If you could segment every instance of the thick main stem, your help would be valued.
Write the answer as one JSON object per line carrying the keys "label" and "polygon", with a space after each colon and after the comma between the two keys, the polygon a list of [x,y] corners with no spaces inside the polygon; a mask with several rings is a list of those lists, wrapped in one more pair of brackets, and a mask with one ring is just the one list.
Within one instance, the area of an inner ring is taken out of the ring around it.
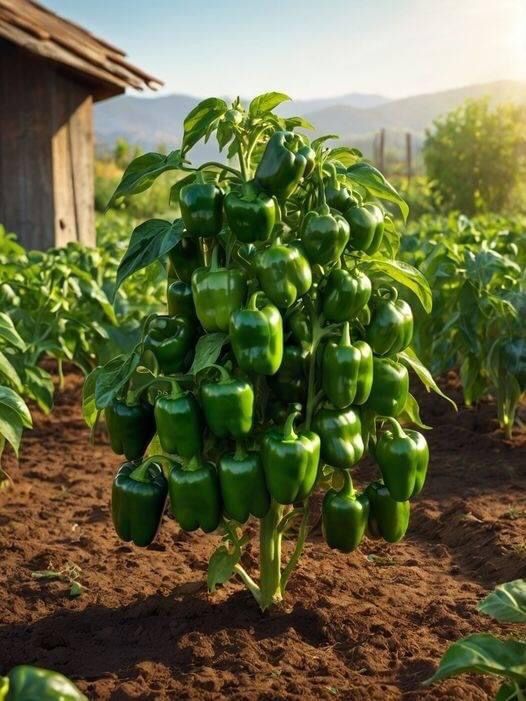
{"label": "thick main stem", "polygon": [[281,533],[278,529],[278,525],[282,519],[284,507],[273,501],[267,514],[260,522],[260,604],[262,611],[282,600],[281,585]]}

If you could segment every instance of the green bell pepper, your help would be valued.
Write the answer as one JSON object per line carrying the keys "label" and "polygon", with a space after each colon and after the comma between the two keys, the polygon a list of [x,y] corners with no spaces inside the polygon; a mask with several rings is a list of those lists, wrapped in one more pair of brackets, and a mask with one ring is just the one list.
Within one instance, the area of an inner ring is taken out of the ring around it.
{"label": "green bell pepper", "polygon": [[307,366],[310,355],[306,349],[293,345],[286,345],[284,349],[282,362],[278,372],[270,379],[270,388],[277,396],[282,401],[291,403],[295,402],[304,403],[307,393]]}
{"label": "green bell pepper", "polygon": [[223,192],[213,183],[205,183],[201,172],[199,172],[197,182],[186,185],[181,188],[179,195],[181,214],[186,230],[194,237],[212,237],[217,235],[222,227]]}
{"label": "green bell pepper", "polygon": [[322,370],[322,386],[327,397],[334,406],[341,409],[353,404],[361,405],[366,402],[371,391],[373,380],[373,355],[370,346],[362,341],[357,341],[351,346],[349,322],[345,322],[340,342],[329,341],[326,345],[323,355]]}
{"label": "green bell pepper", "polygon": [[268,489],[273,499],[277,502],[285,505],[304,500],[311,492],[316,482],[318,471],[320,455],[320,437],[312,431],[306,431],[296,434],[294,430],[294,421],[299,414],[295,411],[289,415],[282,429],[272,429],[265,434],[262,445],[262,460]]}
{"label": "green bell pepper", "polygon": [[410,501],[401,502],[395,501],[391,496],[386,486],[381,482],[374,482],[369,485],[365,491],[369,499],[370,507],[368,527],[369,534],[373,537],[381,537],[386,541],[390,543],[395,543],[401,540],[404,536],[408,528],[410,515]]}
{"label": "green bell pepper", "polygon": [[186,467],[176,462],[169,476],[169,493],[172,513],[181,528],[185,531],[194,531],[200,528],[206,533],[216,530],[220,522],[222,514],[221,493],[217,473],[213,464],[209,462],[203,462],[195,456]]}
{"label": "green bell pepper", "polygon": [[184,237],[169,251],[168,256],[169,262],[168,279],[175,277],[184,283],[190,283],[192,275],[195,270],[203,265],[203,259],[198,240],[188,237]]}
{"label": "green bell pepper", "polygon": [[316,414],[313,421],[313,430],[319,435],[321,443],[321,458],[326,464],[339,469],[348,469],[352,467],[362,458],[365,448],[361,432],[361,421],[358,413],[351,408],[343,409],[336,409],[328,407],[323,407]]}
{"label": "green bell pepper", "polygon": [[164,459],[154,456],[146,460],[138,466],[134,463],[127,462],[120,467],[113,481],[111,503],[112,518],[114,527],[119,537],[126,542],[131,542],[140,547],[145,547],[151,544],[155,538],[159,529],[166,500],[167,492],[167,483],[160,465],[158,461]]}
{"label": "green bell pepper", "polygon": [[239,439],[248,434],[252,429],[254,406],[254,393],[251,384],[244,379],[231,377],[227,370],[220,366],[213,366],[220,372],[220,382],[204,382],[201,387],[201,402],[206,421],[213,434],[220,438],[229,438]]}
{"label": "green bell pepper", "polygon": [[385,293],[373,299],[371,306],[371,319],[366,331],[366,339],[377,355],[392,355],[405,349],[411,342],[413,335],[413,317],[411,307],[404,301],[396,298],[398,294],[395,288],[389,288]]}
{"label": "green bell pepper", "polygon": [[231,314],[243,305],[247,292],[247,282],[245,273],[238,269],[231,269],[218,266],[219,247],[215,246],[213,253],[210,268],[203,267],[196,270],[192,277],[192,292],[197,316],[203,328],[209,333],[219,331],[228,332]]}
{"label": "green bell pepper", "polygon": [[387,416],[396,417],[402,412],[407,401],[409,390],[409,378],[407,368],[389,358],[383,358],[373,357],[373,382],[370,394],[365,406],[380,416]]}
{"label": "green bell pepper", "polygon": [[352,204],[344,211],[343,215],[347,221],[350,227],[350,232],[349,249],[362,251],[370,255],[378,251],[382,243],[384,231],[384,217],[383,213],[379,207],[373,204],[366,204],[362,206]]}
{"label": "green bell pepper", "polygon": [[63,675],[54,671],[28,665],[20,665],[11,669],[6,677],[0,677],[0,701],[88,701],[87,697],[68,679]]}
{"label": "green bell pepper", "polygon": [[248,373],[255,373],[265,375],[272,375],[276,373],[282,363],[283,353],[283,327],[281,315],[277,307],[267,302],[260,310],[257,305],[258,299],[263,293],[259,291],[253,293],[246,308],[233,312],[230,319],[230,340],[237,363],[242,370]]}
{"label": "green bell pepper", "polygon": [[155,433],[155,426],[152,406],[145,402],[128,405],[120,399],[115,399],[105,410],[105,419],[112,449],[117,455],[124,455],[127,460],[137,460],[143,456]]}
{"label": "green bell pepper", "polygon": [[260,284],[267,297],[279,308],[288,308],[300,297],[304,295],[310,288],[312,284],[312,273],[308,262],[297,247],[284,244],[278,238],[271,246],[260,252],[255,256],[254,261],[255,270]]}
{"label": "green bell pepper", "polygon": [[337,172],[333,163],[329,163],[326,167],[328,167],[330,172],[329,178],[324,187],[324,192],[326,201],[329,207],[342,213],[350,206],[356,203],[348,188],[340,184],[337,177]]}
{"label": "green bell pepper", "polygon": [[145,352],[151,352],[155,358],[161,372],[167,374],[180,372],[187,364],[188,356],[194,345],[194,325],[187,317],[173,317],[166,315],[157,315],[150,320],[147,326],[143,347]]}
{"label": "green bell pepper", "polygon": [[263,518],[267,513],[270,507],[270,497],[266,486],[264,473],[259,452],[253,451],[246,452],[239,443],[234,454],[226,454],[221,457],[218,467],[220,485],[225,514],[239,523],[245,523],[251,514],[257,518]]}
{"label": "green bell pepper", "polygon": [[286,321],[287,327],[290,331],[294,340],[298,343],[303,344],[310,345],[312,341],[312,328],[310,316],[301,302],[287,317]]}
{"label": "green bell pepper", "polygon": [[349,240],[350,230],[347,221],[338,213],[333,214],[326,204],[320,207],[318,211],[311,211],[306,214],[302,229],[301,239],[309,261],[312,264],[326,265],[339,260]]}
{"label": "green bell pepper", "polygon": [[167,292],[167,303],[169,316],[174,317],[183,317],[191,320],[195,320],[196,316],[195,308],[193,298],[191,285],[182,281],[173,281],[168,283]]}
{"label": "green bell pepper", "polygon": [[354,319],[368,303],[371,296],[372,287],[370,279],[363,273],[356,269],[351,271],[335,268],[329,274],[323,294],[323,313],[328,321],[340,323]]}
{"label": "green bell pepper", "polygon": [[366,532],[369,516],[369,497],[364,493],[357,495],[353,488],[351,477],[348,471],[344,471],[344,484],[340,492],[332,489],[327,492],[324,498],[322,508],[322,528],[324,537],[329,547],[348,554],[358,548]]}
{"label": "green bell pepper", "polygon": [[420,493],[424,484],[427,472],[429,460],[429,451],[427,443],[423,435],[415,430],[403,429],[395,419],[389,418],[392,429],[383,431],[377,441],[375,451],[376,460],[380,468],[383,480],[392,498],[396,501],[403,502]]}
{"label": "green bell pepper", "polygon": [[269,239],[277,219],[277,210],[278,206],[276,200],[263,192],[258,192],[253,182],[245,184],[241,193],[231,191],[225,198],[224,207],[228,225],[238,240],[248,244],[258,241],[265,241]]}
{"label": "green bell pepper", "polygon": [[172,392],[167,395],[163,394],[156,399],[154,412],[157,432],[161,446],[164,452],[181,456],[185,458],[190,458],[201,453],[203,445],[203,434],[204,424],[200,407],[194,396],[189,392],[183,392],[176,382],[172,382]]}
{"label": "green bell pepper", "polygon": [[306,146],[304,140],[300,135],[287,131],[277,131],[270,137],[255,173],[255,185],[269,194],[274,196],[281,200],[285,200],[293,194],[303,177],[307,177],[313,170],[315,155],[310,147]]}

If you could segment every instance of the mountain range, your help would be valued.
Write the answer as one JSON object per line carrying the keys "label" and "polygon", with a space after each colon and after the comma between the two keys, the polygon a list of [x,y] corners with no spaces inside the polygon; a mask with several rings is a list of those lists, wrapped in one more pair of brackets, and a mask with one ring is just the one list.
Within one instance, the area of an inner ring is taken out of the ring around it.
{"label": "mountain range", "polygon": [[[435,119],[460,105],[466,100],[488,96],[492,103],[512,102],[526,104],[526,82],[512,81],[500,81],[491,83],[472,85],[450,90],[395,99],[373,94],[351,93],[339,97],[302,100],[284,103],[276,111],[284,116],[303,115],[316,126],[316,134],[338,134],[342,142],[362,149],[368,156],[371,152],[374,135],[382,128],[386,130],[386,149],[399,150],[407,131],[412,132],[416,151]],[[186,95],[175,94],[154,98],[143,98],[125,95],[97,104],[95,108],[95,131],[98,148],[110,147],[121,137],[148,150],[154,149],[161,143],[171,149],[180,146],[183,118],[202,98]],[[196,146],[191,155],[196,161],[211,156],[212,144]]]}

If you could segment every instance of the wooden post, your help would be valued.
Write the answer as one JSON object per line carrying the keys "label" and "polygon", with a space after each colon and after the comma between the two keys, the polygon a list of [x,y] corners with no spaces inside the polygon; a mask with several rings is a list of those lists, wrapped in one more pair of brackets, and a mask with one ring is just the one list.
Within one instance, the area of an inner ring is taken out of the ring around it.
{"label": "wooden post", "polygon": [[409,189],[411,181],[412,173],[412,136],[410,132],[406,132],[406,161],[407,183],[407,188]]}
{"label": "wooden post", "polygon": [[379,146],[378,150],[379,150],[378,166],[380,171],[385,174],[385,130],[386,129],[382,128],[379,135]]}

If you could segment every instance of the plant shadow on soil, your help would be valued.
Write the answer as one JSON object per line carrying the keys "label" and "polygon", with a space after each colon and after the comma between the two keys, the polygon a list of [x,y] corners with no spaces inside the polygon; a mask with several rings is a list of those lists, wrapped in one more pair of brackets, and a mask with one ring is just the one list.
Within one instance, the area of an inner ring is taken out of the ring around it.
{"label": "plant shadow on soil", "polygon": [[[506,442],[494,424],[495,407],[489,403],[455,415],[444,402],[428,394],[422,397],[424,419],[436,429],[429,434],[432,458],[430,477],[423,496],[414,503],[410,530],[404,543],[392,546],[368,538],[360,550],[346,557],[327,549],[317,528],[291,581],[284,606],[262,615],[250,595],[235,581],[209,596],[205,586],[206,561],[219,539],[180,532],[173,520],[165,516],[159,538],[150,548],[140,550],[119,542],[112,531],[108,507],[109,485],[118,460],[104,443],[89,449],[79,409],[81,379],[71,372],[51,418],[36,414],[36,430],[27,435],[20,466],[8,465],[17,487],[1,495],[0,541],[6,584],[0,587],[0,673],[25,661],[58,670],[73,678],[91,699],[315,699],[384,700],[458,699],[479,701],[492,698],[498,683],[486,677],[464,676],[424,690],[420,683],[431,675],[448,643],[471,632],[489,630],[508,636],[514,627],[496,625],[476,613],[476,602],[497,583],[525,575],[526,470],[524,433]],[[79,599],[68,600],[66,583],[34,581],[31,572],[71,560],[82,567],[81,583],[88,588]],[[373,465],[366,463],[356,471],[357,485],[375,477]],[[246,564],[251,571],[257,564],[257,548],[247,547]],[[449,389],[458,401],[458,389],[452,376]]]}

